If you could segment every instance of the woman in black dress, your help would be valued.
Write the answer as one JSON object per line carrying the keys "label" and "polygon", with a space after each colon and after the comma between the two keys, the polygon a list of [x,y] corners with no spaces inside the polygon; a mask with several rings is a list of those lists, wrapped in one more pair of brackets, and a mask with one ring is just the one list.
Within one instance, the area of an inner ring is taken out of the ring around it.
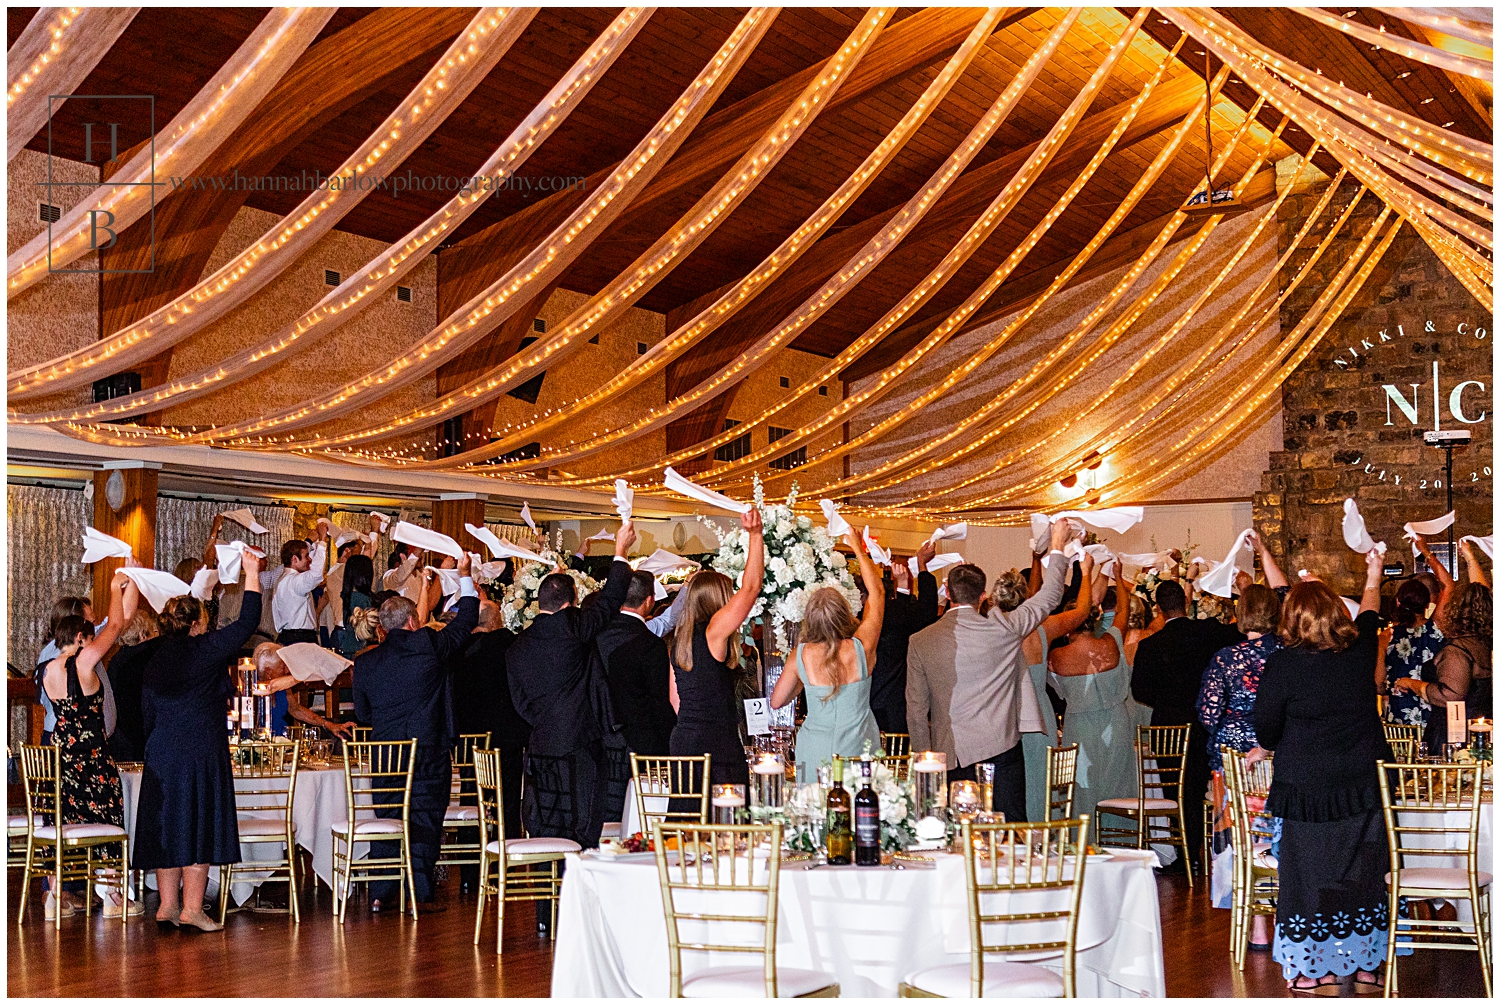
{"label": "woman in black dress", "polygon": [[161,614],[161,634],[143,677],[143,716],[146,735],[144,767],[137,813],[133,868],[156,870],[159,894],[158,923],[215,932],[223,927],[209,919],[202,909],[210,865],[241,861],[232,770],[225,730],[225,703],[234,691],[227,667],[258,626],[261,613],[260,556],[247,549],[242,562],[246,590],[237,622],[205,634],[202,604],[189,596],[170,600]]}
{"label": "woman in black dress", "polygon": [[159,628],[156,616],[148,605],[140,605],[119,636],[119,647],[109,662],[108,672],[115,695],[116,713],[116,729],[109,739],[109,750],[116,762],[142,762],[144,755],[145,733],[142,709],[142,686],[145,669],[159,641]]}
{"label": "woman in black dress", "polygon": [[1251,714],[1259,747],[1276,752],[1273,777],[1266,811],[1283,822],[1279,848],[1279,892],[1272,952],[1293,992],[1328,995],[1352,972],[1357,993],[1379,993],[1387,947],[1388,915],[1385,875],[1389,861],[1376,761],[1392,759],[1377,709],[1374,669],[1377,661],[1382,557],[1375,549],[1367,554],[1367,577],[1359,611],[1352,623],[1341,598],[1319,581],[1294,585],[1283,603],[1277,630],[1285,648],[1267,656]]}
{"label": "woman in black dress", "polygon": [[711,783],[749,784],[748,769],[738,727],[742,717],[735,699],[736,670],[740,660],[740,631],[761,592],[764,569],[764,547],[760,512],[753,507],[741,516],[741,524],[749,536],[745,571],[738,591],[728,576],[708,569],[695,573],[683,589],[688,591],[681,622],[676,626],[671,652],[674,667],[673,694],[678,720],[669,740],[672,756],[712,755]]}

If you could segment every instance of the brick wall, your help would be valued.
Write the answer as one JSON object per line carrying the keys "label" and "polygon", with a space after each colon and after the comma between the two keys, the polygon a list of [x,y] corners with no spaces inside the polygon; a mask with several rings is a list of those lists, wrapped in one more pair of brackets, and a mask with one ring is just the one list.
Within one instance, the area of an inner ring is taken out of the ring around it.
{"label": "brick wall", "polygon": [[[1447,511],[1442,451],[1423,445],[1423,432],[1434,428],[1434,364],[1438,365],[1437,413],[1442,429],[1470,429],[1473,445],[1454,452],[1455,535],[1491,533],[1492,397],[1491,318],[1409,227],[1405,227],[1358,296],[1283,388],[1284,450],[1272,453],[1254,504],[1256,524],[1291,574],[1302,567],[1321,576],[1342,593],[1356,593],[1362,585],[1363,559],[1344,545],[1341,530],[1344,498],[1354,497],[1375,540],[1385,540],[1409,574],[1413,556],[1401,537],[1405,521],[1436,518]],[[1281,331],[1289,333],[1344,262],[1381,207],[1368,193],[1315,269],[1281,309]],[[1319,194],[1316,190],[1293,195],[1282,205],[1280,242],[1283,250],[1305,221]],[[1350,183],[1336,195],[1319,228],[1303,244],[1316,246],[1358,187]],[[1282,289],[1309,253],[1299,252],[1282,277]],[[1449,400],[1464,380],[1481,382],[1463,387],[1459,401]]]}

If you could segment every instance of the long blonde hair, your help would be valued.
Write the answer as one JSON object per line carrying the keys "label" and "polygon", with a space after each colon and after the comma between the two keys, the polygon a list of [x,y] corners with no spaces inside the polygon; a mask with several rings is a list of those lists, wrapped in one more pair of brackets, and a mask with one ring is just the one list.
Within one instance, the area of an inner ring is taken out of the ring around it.
{"label": "long blonde hair", "polygon": [[[859,627],[859,622],[842,592],[831,587],[823,587],[813,592],[806,602],[804,617],[799,630],[799,641],[809,645],[824,645],[827,661],[836,666],[842,642],[853,638]],[[841,683],[835,673],[832,689],[823,701],[831,700],[840,691]]]}
{"label": "long blonde hair", "polygon": [[[687,592],[682,619],[675,630],[672,651],[673,661],[677,668],[686,671],[693,670],[693,638],[699,626],[706,626],[713,616],[726,605],[735,593],[734,582],[727,576],[714,570],[700,570],[692,575],[682,589]],[[740,634],[737,629],[728,641],[725,665],[731,668],[739,666]]]}

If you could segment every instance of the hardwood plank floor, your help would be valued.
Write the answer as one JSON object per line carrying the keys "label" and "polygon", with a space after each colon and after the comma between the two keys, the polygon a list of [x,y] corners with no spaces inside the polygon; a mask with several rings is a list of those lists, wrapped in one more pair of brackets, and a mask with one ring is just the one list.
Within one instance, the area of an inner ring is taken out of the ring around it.
{"label": "hardwood plank floor", "polygon": [[[532,905],[512,905],[507,913],[505,954],[495,955],[493,915],[488,913],[480,945],[473,945],[474,897],[458,891],[455,876],[441,890],[448,911],[414,921],[391,912],[371,915],[362,896],[351,902],[345,926],[333,922],[328,890],[303,899],[303,923],[297,927],[284,915],[243,912],[230,915],[224,934],[159,933],[153,921],[156,895],[148,895],[146,916],[132,920],[123,934],[118,920],[67,918],[60,933],[43,921],[40,894],[34,891],[23,926],[15,925],[20,883],[11,871],[7,903],[7,990],[11,997],[142,996],[543,997],[550,991],[552,944],[536,937]],[[1167,992],[1170,997],[1289,997],[1277,966],[1267,954],[1251,953],[1244,973],[1234,970],[1228,954],[1228,911],[1211,909],[1202,883],[1190,893],[1181,875],[1159,878]],[[1428,952],[1402,961],[1402,986],[1408,994],[1426,997],[1478,997],[1483,995],[1477,960],[1473,954]]]}

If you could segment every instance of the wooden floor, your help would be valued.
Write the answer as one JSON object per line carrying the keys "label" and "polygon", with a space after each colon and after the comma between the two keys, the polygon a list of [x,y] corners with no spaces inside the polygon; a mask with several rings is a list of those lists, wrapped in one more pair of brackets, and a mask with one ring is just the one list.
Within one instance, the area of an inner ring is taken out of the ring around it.
{"label": "wooden floor", "polygon": [[[34,894],[23,926],[15,925],[19,886],[12,871],[7,904],[8,994],[13,997],[104,996],[429,996],[539,997],[548,995],[551,975],[551,944],[537,937],[532,905],[513,905],[507,916],[505,955],[495,955],[492,914],[488,917],[480,946],[472,945],[474,898],[457,890],[456,876],[441,891],[448,911],[414,921],[392,913],[370,914],[363,899],[352,901],[343,927],[332,922],[328,890],[303,900],[303,923],[296,927],[285,914],[232,913],[224,934],[159,933],[153,921],[156,895],[148,896],[146,916],[132,920],[123,934],[118,920],[65,918],[60,934],[43,921],[40,896]],[[1251,954],[1243,974],[1233,969],[1228,953],[1228,911],[1210,909],[1201,883],[1190,894],[1181,876],[1159,878],[1167,991],[1170,997],[1289,997],[1277,967],[1267,954]],[[1425,952],[1402,963],[1402,985],[1408,994],[1426,997],[1479,997],[1483,993],[1475,954]]]}

